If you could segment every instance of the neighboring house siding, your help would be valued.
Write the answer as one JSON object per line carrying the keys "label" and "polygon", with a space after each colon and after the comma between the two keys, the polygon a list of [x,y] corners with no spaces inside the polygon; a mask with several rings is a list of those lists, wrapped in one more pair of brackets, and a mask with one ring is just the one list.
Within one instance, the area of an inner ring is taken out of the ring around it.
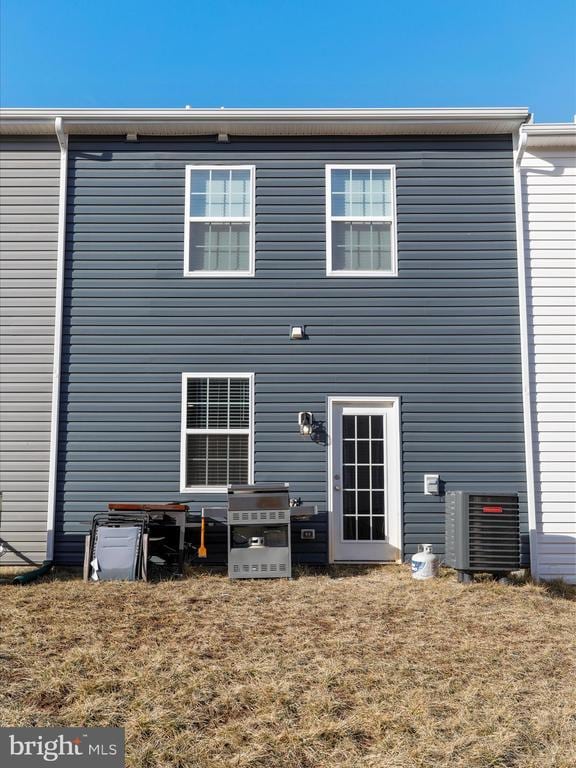
{"label": "neighboring house siding", "polygon": [[[132,144],[121,139],[71,139],[65,293],[63,381],[58,494],[57,557],[62,562],[80,562],[83,535],[93,515],[114,500],[189,500],[194,509],[225,502],[223,497],[179,493],[181,372],[255,371],[255,481],[289,481],[292,494],[320,507],[318,542],[297,557],[310,561],[326,560],[326,446],[298,435],[297,411],[310,410],[325,424],[328,395],[399,395],[401,402],[405,554],[414,552],[419,542],[430,541],[442,552],[444,540],[444,499],[422,495],[423,472],[439,472],[449,488],[520,491],[524,531],[526,527],[525,482],[512,151],[511,137],[416,137],[238,140],[219,145],[214,139],[144,139]],[[253,163],[256,167],[256,277],[235,279],[183,278],[184,166],[192,162]],[[395,163],[397,167],[399,274],[397,278],[326,278],[325,169],[326,163]],[[289,326],[306,324],[310,340],[289,342]]]}
{"label": "neighboring house siding", "polygon": [[573,149],[535,149],[525,153],[522,164],[525,242],[528,271],[528,307],[531,326],[530,365],[536,486],[539,574],[544,580],[561,577],[576,583],[576,267],[576,154]]}
{"label": "neighboring house siding", "polygon": [[1,565],[43,561],[45,556],[53,355],[60,154],[56,140],[43,139],[3,138],[0,144],[0,219],[1,223],[0,258],[1,275],[0,296],[0,425],[0,491],[2,495],[0,518],[0,538],[8,547],[8,554],[0,560]]}

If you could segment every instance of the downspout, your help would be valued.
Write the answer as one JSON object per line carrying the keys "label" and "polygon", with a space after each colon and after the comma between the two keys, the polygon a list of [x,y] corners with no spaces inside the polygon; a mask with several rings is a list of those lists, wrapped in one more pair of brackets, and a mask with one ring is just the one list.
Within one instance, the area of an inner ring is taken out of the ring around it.
{"label": "downspout", "polygon": [[64,130],[62,117],[56,117],[54,126],[60,149],[59,208],[56,271],[56,284],[52,394],[48,491],[47,524],[46,561],[52,561],[54,557],[54,546],[56,507],[58,443],[60,399],[63,310],[64,271],[65,255],[68,156],[68,137]]}
{"label": "downspout", "polygon": [[530,318],[528,308],[528,281],[525,247],[521,162],[527,145],[527,135],[520,125],[513,138],[515,209],[519,298],[519,313],[521,348],[522,394],[525,448],[528,517],[530,550],[530,564],[532,577],[537,581],[539,577],[538,570],[539,565],[534,466],[530,369]]}

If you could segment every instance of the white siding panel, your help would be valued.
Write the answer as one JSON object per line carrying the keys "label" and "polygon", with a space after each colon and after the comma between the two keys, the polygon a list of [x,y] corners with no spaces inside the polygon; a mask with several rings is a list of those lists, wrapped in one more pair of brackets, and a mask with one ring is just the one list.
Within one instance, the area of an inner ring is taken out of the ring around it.
{"label": "white siding panel", "polygon": [[576,281],[576,153],[565,149],[553,150],[525,152],[522,165],[524,229],[527,264],[529,312],[533,337],[531,345],[532,417],[534,428],[535,469],[538,480],[537,518],[539,559],[537,570],[544,579],[562,578],[576,584],[576,381],[574,360],[576,351],[576,306],[573,298]]}

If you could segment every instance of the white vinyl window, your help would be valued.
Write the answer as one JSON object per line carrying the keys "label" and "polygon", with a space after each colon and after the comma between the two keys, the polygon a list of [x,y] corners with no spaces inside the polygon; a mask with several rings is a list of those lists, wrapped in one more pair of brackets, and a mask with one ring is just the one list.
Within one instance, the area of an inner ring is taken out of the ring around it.
{"label": "white vinyl window", "polygon": [[254,219],[255,175],[254,166],[222,166],[190,165],[186,168],[185,236],[184,275],[200,277],[238,277],[254,275]]}
{"label": "white vinyl window", "polygon": [[184,373],[182,383],[181,468],[180,491],[185,492],[225,492],[228,485],[253,483],[253,374],[239,373]]}
{"label": "white vinyl window", "polygon": [[387,165],[328,165],[326,171],[327,273],[331,276],[397,276],[395,166]]}

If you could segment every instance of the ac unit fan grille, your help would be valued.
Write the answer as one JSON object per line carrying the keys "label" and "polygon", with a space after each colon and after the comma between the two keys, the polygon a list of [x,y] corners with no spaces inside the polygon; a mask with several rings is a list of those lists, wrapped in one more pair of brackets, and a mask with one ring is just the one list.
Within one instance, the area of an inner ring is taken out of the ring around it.
{"label": "ac unit fan grille", "polygon": [[469,548],[470,568],[474,570],[505,570],[518,568],[520,560],[520,540],[518,498],[513,496],[469,495]]}

